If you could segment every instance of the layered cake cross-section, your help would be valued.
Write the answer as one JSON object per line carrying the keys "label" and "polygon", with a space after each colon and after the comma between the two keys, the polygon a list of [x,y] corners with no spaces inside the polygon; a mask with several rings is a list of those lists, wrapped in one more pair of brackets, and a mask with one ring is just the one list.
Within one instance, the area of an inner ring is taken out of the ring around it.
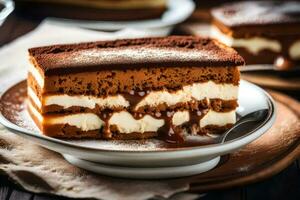
{"label": "layered cake cross-section", "polygon": [[236,49],[240,55],[244,58],[247,64],[271,64],[275,63],[279,68],[289,68],[298,65],[300,62],[300,2],[294,1],[244,1],[242,2],[228,3],[212,10],[213,23],[212,36],[223,43]]}
{"label": "layered cake cross-section", "polygon": [[30,67],[28,77],[28,109],[35,122],[43,134],[53,137],[68,138],[134,139],[140,139],[156,137],[172,142],[182,140],[184,134],[209,134],[222,132],[236,122],[236,112],[240,75],[238,67],[244,65],[243,59],[238,55],[236,51],[214,40],[190,36],[171,36],[162,38],[149,38],[108,41],[63,45],[48,46],[29,49]]}

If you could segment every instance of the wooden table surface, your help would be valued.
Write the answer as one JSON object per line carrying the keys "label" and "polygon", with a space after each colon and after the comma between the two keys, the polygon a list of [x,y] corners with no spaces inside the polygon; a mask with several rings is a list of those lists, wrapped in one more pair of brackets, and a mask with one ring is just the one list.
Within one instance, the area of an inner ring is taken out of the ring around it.
{"label": "wooden table surface", "polygon": [[[278,174],[264,181],[250,185],[219,191],[214,191],[210,192],[200,199],[208,200],[219,199],[217,200],[225,199],[245,199],[252,200],[265,199],[263,200],[272,199],[300,199],[300,158],[286,169]],[[34,19],[30,19],[18,16],[14,12],[0,28],[0,47],[20,36],[35,28],[40,22],[40,20]],[[58,199],[67,199],[65,198],[38,194],[34,194],[23,190],[18,186],[11,182],[8,177],[0,175],[0,200],[15,200],[19,199],[25,200]],[[296,98],[299,98],[299,92],[294,93]]]}

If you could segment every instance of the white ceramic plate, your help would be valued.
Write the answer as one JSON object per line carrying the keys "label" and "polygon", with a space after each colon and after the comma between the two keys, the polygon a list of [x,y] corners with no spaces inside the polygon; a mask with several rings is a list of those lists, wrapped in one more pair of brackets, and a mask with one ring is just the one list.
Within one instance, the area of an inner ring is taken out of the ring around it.
{"label": "white ceramic plate", "polygon": [[168,0],[168,8],[161,18],[155,19],[144,20],[134,21],[102,21],[80,20],[67,19],[57,18],[48,18],[53,22],[58,23],[62,23],[65,25],[71,25],[80,27],[93,29],[100,30],[110,30],[110,31],[123,29],[126,28],[149,29],[169,27],[175,25],[184,21],[191,15],[195,8],[195,3],[191,0]]}
{"label": "white ceramic plate", "polygon": [[2,11],[0,8],[0,27],[2,24],[13,10],[14,10],[14,2],[11,0],[0,0],[0,5],[3,6],[3,7]]}
{"label": "white ceramic plate", "polygon": [[107,165],[88,161],[84,160],[68,155],[63,155],[66,160],[70,163],[81,168],[101,174],[117,177],[136,179],[152,179],[173,178],[182,177],[194,175],[202,173],[210,170],[216,166],[220,162],[220,157],[217,157],[208,161],[202,162],[197,164],[173,167],[175,166],[167,167],[127,167],[123,166]]}
{"label": "white ceramic plate", "polygon": [[[14,124],[8,120],[1,114],[0,121],[3,125],[15,133],[39,144],[47,148],[60,153],[70,162],[80,167],[99,173],[116,176],[135,178],[163,178],[185,176],[200,173],[211,169],[217,165],[220,156],[233,152],[256,139],[268,130],[274,122],[275,118],[275,108],[274,101],[264,90],[257,86],[246,81],[241,81],[239,97],[239,106],[237,110],[237,115],[242,116],[260,109],[268,109],[269,112],[266,118],[260,123],[247,128],[246,132],[240,137],[227,141],[222,144],[214,144],[192,147],[173,148],[168,148],[161,144],[164,142],[155,139],[143,141],[118,141],[84,140],[64,140],[47,137],[42,135],[37,131],[32,131]],[[19,116],[25,120],[31,120],[28,115],[25,113]],[[202,136],[201,140],[208,139]],[[181,173],[176,173],[181,170]],[[158,173],[159,169],[162,170]]]}

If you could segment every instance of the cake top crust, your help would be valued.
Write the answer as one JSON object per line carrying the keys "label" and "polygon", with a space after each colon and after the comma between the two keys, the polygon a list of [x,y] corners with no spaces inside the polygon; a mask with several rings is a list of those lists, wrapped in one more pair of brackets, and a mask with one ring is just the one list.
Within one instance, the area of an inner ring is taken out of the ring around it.
{"label": "cake top crust", "polygon": [[229,27],[253,25],[262,26],[260,25],[293,24],[300,24],[300,2],[294,1],[243,1],[245,2],[228,3],[214,9],[212,9],[212,16],[217,20]]}
{"label": "cake top crust", "polygon": [[117,70],[135,69],[151,67],[183,67],[226,66],[239,66],[244,65],[244,60],[235,50],[211,39],[192,36],[171,36],[167,37],[150,38],[132,39],[128,39],[109,41],[102,41],[86,43],[46,46],[29,49],[29,56],[34,60],[34,64],[42,70],[45,75],[52,75],[73,73],[116,69]]}

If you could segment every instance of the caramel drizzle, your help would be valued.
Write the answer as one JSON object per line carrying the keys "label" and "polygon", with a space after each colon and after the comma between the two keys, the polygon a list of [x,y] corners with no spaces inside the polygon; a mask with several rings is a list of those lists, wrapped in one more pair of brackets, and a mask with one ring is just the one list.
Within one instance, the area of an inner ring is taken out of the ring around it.
{"label": "caramel drizzle", "polygon": [[[208,109],[207,110],[199,111],[189,111],[189,121],[179,126],[175,126],[172,121],[172,119],[175,113],[175,111],[166,111],[153,114],[148,114],[134,113],[133,116],[134,119],[138,120],[142,118],[146,115],[149,115],[156,119],[163,119],[165,123],[164,124],[163,126],[158,129],[158,138],[166,142],[174,144],[179,144],[184,142],[184,131],[186,131],[186,127],[190,127],[189,133],[198,133],[197,128],[199,125],[200,120],[204,117]],[[110,126],[109,125],[109,120],[113,113],[109,112],[102,112],[99,116],[104,122],[104,126],[102,130],[103,137],[106,138],[111,138],[113,133]]]}
{"label": "caramel drizzle", "polygon": [[[129,94],[122,94],[126,100],[130,102],[131,113],[134,119],[138,120],[142,118],[146,115],[149,115],[156,119],[163,119],[165,123],[163,126],[158,129],[158,138],[166,142],[173,144],[181,144],[185,142],[184,133],[189,126],[189,132],[195,134],[199,133],[199,123],[201,119],[205,116],[209,109],[209,105],[210,105],[208,100],[206,101],[207,107],[203,109],[197,104],[196,108],[194,107],[192,111],[188,110],[189,114],[189,121],[179,126],[175,126],[172,121],[174,115],[178,110],[141,113],[134,111],[135,106],[150,92],[132,92]],[[112,134],[111,127],[109,127],[109,120],[112,115],[112,111],[102,111],[99,116],[105,123],[102,133],[104,138],[111,138]]]}

